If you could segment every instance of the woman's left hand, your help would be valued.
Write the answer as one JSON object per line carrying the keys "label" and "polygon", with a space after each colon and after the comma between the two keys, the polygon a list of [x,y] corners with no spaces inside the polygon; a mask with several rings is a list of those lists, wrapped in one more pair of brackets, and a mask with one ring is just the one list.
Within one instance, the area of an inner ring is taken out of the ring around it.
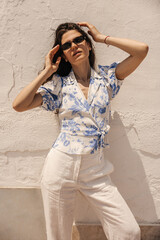
{"label": "woman's left hand", "polygon": [[105,37],[105,35],[101,34],[96,28],[94,25],[90,24],[87,22],[78,22],[77,24],[81,26],[88,27],[89,31],[88,29],[88,34],[92,36],[93,40],[96,42],[103,42]]}

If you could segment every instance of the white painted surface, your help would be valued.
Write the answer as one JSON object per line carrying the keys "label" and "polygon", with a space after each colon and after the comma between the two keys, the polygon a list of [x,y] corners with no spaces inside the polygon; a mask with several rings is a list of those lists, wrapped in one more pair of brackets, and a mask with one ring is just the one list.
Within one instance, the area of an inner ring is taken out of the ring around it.
{"label": "white painted surface", "polygon": [[[158,0],[153,1],[149,0],[121,1],[102,0],[98,1],[92,0],[87,1],[67,0],[52,1],[48,0],[44,1],[2,0],[0,5],[0,69],[1,73],[0,104],[0,175],[0,187],[4,188],[9,187],[39,187],[39,179],[45,157],[58,133],[58,122],[52,113],[43,111],[38,108],[27,112],[17,113],[12,108],[12,102],[21,89],[33,80],[43,67],[45,56],[53,45],[54,31],[60,23],[68,21],[87,21],[93,24],[104,34],[114,36],[134,39],[147,43],[150,48],[147,57],[134,73],[126,79],[118,95],[112,103],[112,128],[110,134],[111,149],[105,153],[116,168],[111,176],[139,222],[148,223],[158,222],[160,218],[160,150],[159,146],[160,120],[160,99],[159,94],[160,86],[159,75],[160,33],[159,29],[160,17],[160,4]],[[109,64],[115,61],[120,61],[129,55],[118,49],[94,42],[96,48],[97,64]],[[76,221],[96,222],[98,220],[84,199],[78,194],[76,213]]]}

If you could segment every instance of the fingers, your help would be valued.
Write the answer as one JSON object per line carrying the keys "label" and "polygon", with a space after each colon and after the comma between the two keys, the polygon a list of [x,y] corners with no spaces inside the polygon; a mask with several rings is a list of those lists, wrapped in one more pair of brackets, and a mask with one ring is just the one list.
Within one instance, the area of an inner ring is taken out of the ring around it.
{"label": "fingers", "polygon": [[55,63],[57,66],[58,66],[61,60],[61,57],[58,57]]}
{"label": "fingers", "polygon": [[78,22],[77,24],[81,26],[84,26],[90,28],[94,25],[92,25],[87,22]]}
{"label": "fingers", "polygon": [[53,65],[52,63],[52,67],[54,71],[55,72],[56,72],[60,63],[61,59],[61,57],[58,57],[55,63]]}
{"label": "fingers", "polygon": [[59,49],[60,45],[59,44],[57,45],[53,48],[50,50],[48,54],[50,55],[48,56],[53,56]]}

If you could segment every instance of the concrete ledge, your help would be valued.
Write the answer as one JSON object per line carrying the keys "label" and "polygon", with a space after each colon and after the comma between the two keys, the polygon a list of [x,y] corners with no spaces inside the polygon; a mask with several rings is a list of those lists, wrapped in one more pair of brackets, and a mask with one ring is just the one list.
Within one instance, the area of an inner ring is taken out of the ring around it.
{"label": "concrete ledge", "polygon": [[[45,223],[42,198],[40,189],[32,188],[0,188],[0,240],[47,240],[46,235]],[[73,226],[72,235],[72,240],[106,240],[103,230],[102,226],[97,224],[93,224],[81,223],[76,222]],[[141,224],[140,227],[142,231],[142,240],[160,240],[160,224],[150,225],[145,225]]]}
{"label": "concrete ledge", "polygon": [[[77,224],[73,226],[72,239],[73,240],[87,240],[85,239],[94,240],[107,240],[103,231],[103,229],[101,225],[89,224]],[[160,240],[160,225],[156,224],[158,225],[140,225],[141,231],[141,240]]]}
{"label": "concrete ledge", "polygon": [[0,240],[46,240],[46,235],[45,224],[42,199],[40,189],[30,188],[6,188],[0,189]]}

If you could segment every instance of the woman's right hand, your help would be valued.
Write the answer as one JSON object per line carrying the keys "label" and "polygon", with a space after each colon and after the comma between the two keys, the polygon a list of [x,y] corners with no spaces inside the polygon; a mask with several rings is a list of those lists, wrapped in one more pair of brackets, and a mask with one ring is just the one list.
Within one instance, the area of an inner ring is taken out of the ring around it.
{"label": "woman's right hand", "polygon": [[51,75],[55,72],[57,71],[59,64],[61,60],[61,57],[58,57],[55,63],[52,62],[54,56],[59,49],[60,45],[56,45],[53,49],[52,48],[46,56],[45,59],[45,70],[49,73],[47,74]]}

